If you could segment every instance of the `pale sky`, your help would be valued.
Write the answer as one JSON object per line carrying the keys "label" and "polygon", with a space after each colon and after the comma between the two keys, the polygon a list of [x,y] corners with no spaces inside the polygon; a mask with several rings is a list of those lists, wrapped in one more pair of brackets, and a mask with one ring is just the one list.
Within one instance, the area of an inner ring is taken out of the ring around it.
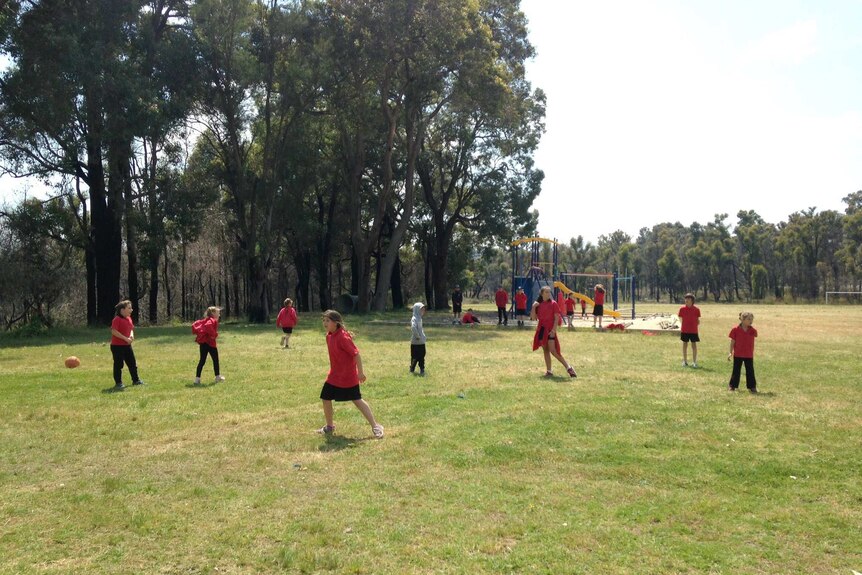
{"label": "pale sky", "polygon": [[[564,241],[580,235],[594,244],[600,235],[622,230],[635,238],[639,229],[663,222],[710,223],[715,213],[729,213],[731,225],[739,209],[753,209],[773,224],[786,219],[790,213],[812,207],[843,210],[842,198],[862,187],[862,0],[618,0],[611,2],[579,0],[521,0],[529,22],[530,39],[539,54],[528,66],[529,79],[548,94],[546,132],[537,155],[537,166],[546,173],[542,193],[533,206],[540,211],[539,234]],[[20,200],[23,182],[2,178],[0,182],[0,199]]]}
{"label": "pale sky", "polygon": [[790,213],[811,207],[844,211],[843,197],[862,188],[862,2],[831,0],[617,0],[613,2],[522,0],[522,8],[529,20],[530,39],[539,54],[528,66],[528,79],[547,93],[546,132],[535,160],[546,176],[542,192],[533,207],[539,210],[539,234],[565,241],[579,235],[592,242],[619,229],[635,238],[640,228],[663,222],[710,223],[716,213],[728,213],[732,225],[740,209],[753,209],[771,223],[785,222]]}

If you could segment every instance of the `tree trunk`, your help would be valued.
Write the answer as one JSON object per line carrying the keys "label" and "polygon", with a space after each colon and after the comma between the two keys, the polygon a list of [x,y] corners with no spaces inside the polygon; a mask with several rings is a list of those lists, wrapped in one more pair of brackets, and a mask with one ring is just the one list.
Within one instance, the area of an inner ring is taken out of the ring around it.
{"label": "tree trunk", "polygon": [[87,326],[94,326],[98,325],[97,316],[97,301],[96,278],[96,272],[95,249],[91,242],[87,240],[87,245],[85,252],[87,302]]}
{"label": "tree trunk", "polygon": [[334,182],[331,187],[327,203],[321,193],[317,193],[318,223],[317,269],[319,302],[322,310],[326,310],[332,308],[331,293],[331,271],[332,247],[334,232],[333,220],[335,215],[335,209],[339,188]]}
{"label": "tree trunk", "polygon": [[400,257],[396,257],[393,267],[392,273],[391,284],[392,297],[393,305],[393,309],[400,310],[404,308],[405,306],[404,298],[402,289],[401,274],[402,265],[401,267]]}
{"label": "tree trunk", "polygon": [[117,177],[121,179],[126,237],[126,246],[128,274],[128,298],[132,303],[132,319],[137,325],[140,317],[138,306],[140,297],[138,276],[139,262],[137,244],[137,225],[135,224],[134,205],[132,194],[130,167],[131,155],[131,145],[129,141],[117,142],[118,147],[116,163],[112,170],[111,178]]}
{"label": "tree trunk", "polygon": [[181,317],[184,321],[188,319],[187,308],[186,272],[186,263],[187,259],[186,250],[186,244],[183,239],[181,246],[181,283],[180,287],[181,291]]}
{"label": "tree trunk", "polygon": [[[418,135],[415,119],[409,119],[406,124],[406,139],[408,150],[407,163],[404,186],[404,198],[402,205],[400,220],[396,223],[385,252],[377,279],[375,295],[372,306],[375,311],[381,311],[385,310],[395,262],[399,255],[401,245],[413,214],[415,190],[415,179],[416,159],[418,155],[420,133]],[[387,160],[391,162],[391,155]],[[384,172],[388,171],[384,166]]]}
{"label": "tree trunk", "polygon": [[445,232],[446,228],[436,226],[438,231],[433,239],[435,246],[433,255],[430,259],[431,273],[433,279],[435,310],[449,310],[448,297],[448,256],[450,243],[450,239]]}
{"label": "tree trunk", "polygon": [[173,316],[173,305],[172,292],[169,271],[169,259],[167,243],[164,247],[164,279],[166,303],[166,318],[170,321]]}
{"label": "tree trunk", "polygon": [[312,263],[311,262],[311,255],[308,250],[304,250],[295,254],[294,259],[294,263],[297,273],[297,284],[295,292],[295,298],[297,301],[297,308],[301,311],[305,312],[310,311],[310,280]]}
{"label": "tree trunk", "polygon": [[159,268],[160,258],[159,250],[153,250],[150,255],[149,268],[150,282],[149,293],[148,316],[150,324],[158,324],[158,299],[160,286],[159,277]]}
{"label": "tree trunk", "polygon": [[85,89],[87,124],[89,129],[86,134],[88,184],[91,207],[91,231],[90,241],[94,248],[95,277],[96,285],[96,320],[99,325],[110,325],[115,313],[115,306],[120,296],[119,291],[121,260],[121,234],[117,201],[105,187],[105,177],[102,160],[102,143],[103,131],[102,104],[99,90],[89,84]]}
{"label": "tree trunk", "polygon": [[266,323],[269,313],[265,287],[267,274],[265,265],[260,256],[254,255],[250,255],[248,262],[248,268],[249,287],[250,291],[248,299],[247,312],[248,321],[252,323]]}
{"label": "tree trunk", "polygon": [[[433,277],[431,264],[432,250],[430,246],[430,242],[426,242],[425,249],[424,266],[424,288],[427,305],[430,309],[440,309],[436,304],[437,301],[434,294]],[[449,308],[447,304],[445,308]]]}

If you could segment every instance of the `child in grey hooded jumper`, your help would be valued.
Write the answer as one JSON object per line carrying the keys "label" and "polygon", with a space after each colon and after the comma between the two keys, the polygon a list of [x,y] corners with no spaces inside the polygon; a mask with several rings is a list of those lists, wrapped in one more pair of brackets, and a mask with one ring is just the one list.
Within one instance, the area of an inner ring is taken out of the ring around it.
{"label": "child in grey hooded jumper", "polygon": [[415,374],[415,369],[417,362],[420,370],[419,375],[424,376],[425,372],[426,336],[424,332],[422,316],[424,315],[426,309],[423,303],[417,302],[412,306],[411,331],[411,359],[410,372]]}

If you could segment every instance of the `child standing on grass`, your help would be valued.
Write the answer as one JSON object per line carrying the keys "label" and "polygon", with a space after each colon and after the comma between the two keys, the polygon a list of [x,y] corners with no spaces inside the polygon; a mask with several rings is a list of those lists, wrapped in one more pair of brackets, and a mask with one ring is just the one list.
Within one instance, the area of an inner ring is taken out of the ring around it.
{"label": "child standing on grass", "polygon": [[523,327],[524,325],[524,319],[527,315],[527,296],[522,287],[519,287],[514,297],[515,309],[515,314],[517,321],[517,325]]}
{"label": "child standing on grass", "polygon": [[126,388],[122,381],[122,370],[124,363],[128,368],[134,386],[145,384],[139,377],[136,360],[132,346],[134,339],[134,326],[131,314],[133,310],[130,300],[122,300],[115,307],[115,316],[111,325],[111,337],[110,347],[113,359],[113,374],[114,384],[113,391],[122,391]]}
{"label": "child standing on grass", "polygon": [[573,323],[575,304],[572,294],[568,293],[565,300],[566,314],[568,325],[568,329],[573,329]]}
{"label": "child standing on grass", "polygon": [[546,366],[546,377],[553,377],[551,361],[551,356],[555,357],[566,369],[571,378],[577,377],[575,370],[563,357],[560,352],[560,344],[556,332],[556,328],[561,318],[561,314],[557,302],[552,299],[550,286],[543,286],[539,295],[531,310],[531,319],[537,322],[537,328],[534,337],[532,350],[542,347]]}
{"label": "child standing on grass", "polygon": [[213,306],[206,309],[206,317],[193,323],[192,329],[196,337],[196,341],[199,345],[199,362],[196,369],[196,376],[194,381],[194,385],[200,385],[202,371],[207,359],[208,354],[212,359],[213,367],[215,376],[214,383],[218,383],[225,380],[224,376],[220,375],[220,368],[218,351],[217,347],[218,327],[220,315],[220,308]]}
{"label": "child standing on grass", "polygon": [[498,312],[498,325],[508,326],[508,313],[507,309],[508,301],[508,292],[501,286],[500,285],[495,293],[495,302]]}
{"label": "child standing on grass", "polygon": [[585,319],[587,318],[586,307],[586,300],[584,299],[580,299],[581,313],[581,317]]}
{"label": "child standing on grass", "polygon": [[418,364],[420,370],[419,375],[424,377],[425,373],[426,337],[424,331],[422,318],[425,314],[426,308],[422,302],[416,302],[412,307],[411,330],[411,356],[410,373],[415,373],[415,369]]}
{"label": "child standing on grass", "polygon": [[700,321],[701,313],[698,307],[694,305],[695,297],[693,293],[687,293],[684,297],[685,305],[679,309],[678,314],[681,321],[681,335],[683,360],[682,364],[683,368],[689,365],[687,359],[688,344],[691,342],[692,352],[692,362],[691,367],[697,368],[697,344],[699,340],[698,330]]}
{"label": "child standing on grass", "polygon": [[326,340],[330,361],[330,370],[320,394],[326,423],[317,433],[330,435],[335,430],[332,401],[352,401],[370,424],[375,438],[382,438],[384,434],[384,427],[376,422],[370,407],[361,397],[360,384],[366,381],[360,354],[354,343],[350,333],[345,329],[341,314],[334,310],[326,310],[323,315],[323,326],[326,332]]}
{"label": "child standing on grass", "polygon": [[729,391],[736,391],[739,385],[740,379],[741,365],[745,366],[747,390],[752,393],[758,393],[756,383],[753,360],[755,339],[758,335],[756,329],[752,326],[754,315],[749,312],[743,312],[739,315],[740,323],[730,331],[730,351],[728,355],[728,361],[733,361],[732,375],[729,384]]}
{"label": "child standing on grass", "polygon": [[598,319],[598,327],[602,328],[603,311],[603,307],[605,296],[605,290],[603,284],[597,284],[594,289],[594,310],[593,308],[594,323],[593,327],[595,328]]}
{"label": "child standing on grass", "polygon": [[284,336],[283,334],[281,341],[281,345],[282,349],[286,349],[290,347],[289,342],[293,329],[297,323],[297,315],[291,298],[286,298],[283,303],[283,307],[278,314],[276,324],[277,328],[282,328]]}
{"label": "child standing on grass", "polygon": [[459,285],[455,285],[454,290],[451,295],[452,306],[453,316],[453,324],[458,323],[460,314],[462,310],[463,296]]}

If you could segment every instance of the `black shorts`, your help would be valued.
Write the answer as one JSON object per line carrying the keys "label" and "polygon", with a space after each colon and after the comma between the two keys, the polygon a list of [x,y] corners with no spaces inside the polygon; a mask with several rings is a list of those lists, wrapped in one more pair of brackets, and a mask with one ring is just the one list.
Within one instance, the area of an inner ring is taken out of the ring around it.
{"label": "black shorts", "polygon": [[574,312],[575,311],[569,311],[565,314],[569,317],[573,317],[575,315]]}
{"label": "black shorts", "polygon": [[682,333],[680,338],[682,342],[689,342],[696,343],[700,341],[697,333]]}
{"label": "black shorts", "polygon": [[603,305],[599,304],[598,304],[594,306],[593,311],[593,315],[596,316],[603,316]]}
{"label": "black shorts", "polygon": [[362,399],[359,385],[347,388],[338,387],[326,382],[324,384],[320,394],[320,399],[325,400],[330,400],[338,402],[358,400]]}
{"label": "black shorts", "polygon": [[293,328],[291,327],[283,327],[282,329],[285,334],[292,334]]}
{"label": "black shorts", "polygon": [[460,314],[462,310],[462,306],[463,305],[454,303],[452,304],[453,314]]}
{"label": "black shorts", "polygon": [[517,316],[524,316],[528,315],[527,309],[516,309],[516,312],[515,312]]}

